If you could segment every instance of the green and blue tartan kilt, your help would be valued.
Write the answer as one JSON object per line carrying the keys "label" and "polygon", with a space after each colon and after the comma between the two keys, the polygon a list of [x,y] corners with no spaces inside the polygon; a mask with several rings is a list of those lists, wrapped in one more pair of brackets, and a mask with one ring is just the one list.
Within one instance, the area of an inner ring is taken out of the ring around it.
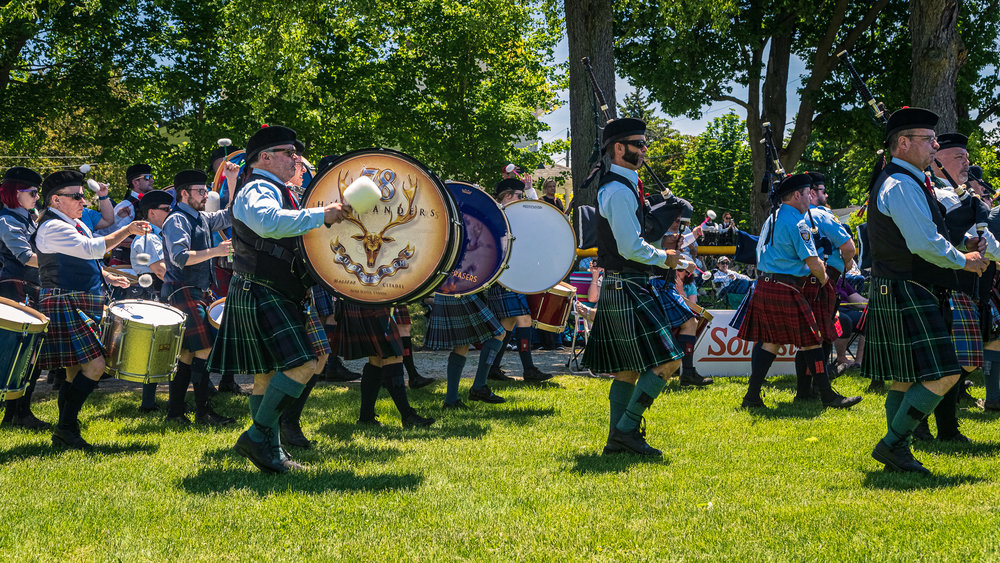
{"label": "green and blue tartan kilt", "polygon": [[809,299],[815,297],[818,284],[807,284],[801,289],[785,283],[771,280],[763,276],[757,282],[745,316],[738,331],[738,336],[745,341],[780,344],[790,344],[800,347],[819,346],[822,342],[821,329],[810,306]]}
{"label": "green and blue tartan kilt", "polygon": [[668,326],[673,329],[678,327],[696,316],[691,310],[686,299],[677,292],[675,284],[666,282],[663,278],[655,277],[650,279],[650,286],[664,311]]}
{"label": "green and blue tartan kilt", "polygon": [[511,318],[523,315],[530,315],[530,309],[525,295],[513,292],[505,288],[498,283],[496,283],[487,290],[487,299],[488,305],[491,310],[498,319],[502,319]]}
{"label": "green and blue tartan kilt", "polygon": [[426,334],[424,348],[432,350],[450,350],[457,346],[478,344],[484,342],[490,338],[505,333],[502,325],[487,305],[481,294],[454,296],[435,293],[428,329]]}
{"label": "green and blue tartan kilt", "polygon": [[[344,300],[338,300],[338,311],[337,324],[331,339],[331,345],[337,355],[347,360],[351,360],[370,357],[383,358],[403,356],[403,346],[397,324],[393,317],[392,309],[385,307],[371,307]],[[405,304],[399,306],[405,308]]]}
{"label": "green and blue tartan kilt", "polygon": [[40,369],[49,370],[88,363],[99,358],[104,354],[100,338],[100,329],[99,324],[104,312],[105,300],[103,295],[99,290],[90,292],[78,291],[66,291],[42,288],[40,292],[38,311],[49,318],[48,331],[41,348],[38,364]]}
{"label": "green and blue tartan kilt", "polygon": [[983,366],[983,340],[980,325],[978,306],[968,295],[959,291],[953,291],[951,300],[952,314],[952,340],[958,360],[960,366],[979,367]]}
{"label": "green and blue tartan kilt", "polygon": [[[209,321],[209,310],[214,297],[211,291],[202,289],[192,286],[184,286],[176,289],[168,284],[163,292],[167,292],[166,303],[182,311],[187,315],[182,342],[182,348],[192,352],[211,348],[215,342],[218,331]],[[228,298],[226,304],[228,308]]]}
{"label": "green and blue tartan kilt", "polygon": [[644,275],[607,272],[605,276],[592,330],[583,355],[582,364],[596,373],[616,373],[628,371],[643,373],[653,368],[683,357],[684,353],[672,336],[664,311],[649,285],[649,279]]}
{"label": "green and blue tartan kilt", "polygon": [[873,277],[871,281],[869,302],[865,323],[866,344],[862,372],[867,377],[880,381],[914,382],[935,380],[960,373],[960,367],[951,338],[950,323],[952,317],[948,299],[940,299],[925,287],[914,282]]}
{"label": "green and blue tartan kilt", "polygon": [[321,319],[325,319],[330,316],[335,314],[335,299],[323,286],[319,285],[312,286],[313,305],[317,315]]}
{"label": "green and blue tartan kilt", "polygon": [[209,372],[224,374],[255,374],[286,370],[303,364],[329,352],[324,333],[314,312],[266,285],[266,281],[251,275],[236,273],[231,280],[222,322],[209,359]]}
{"label": "green and blue tartan kilt", "polygon": [[0,297],[6,298],[26,306],[33,308],[37,306],[40,291],[40,287],[36,285],[20,279],[5,279],[0,282]]}

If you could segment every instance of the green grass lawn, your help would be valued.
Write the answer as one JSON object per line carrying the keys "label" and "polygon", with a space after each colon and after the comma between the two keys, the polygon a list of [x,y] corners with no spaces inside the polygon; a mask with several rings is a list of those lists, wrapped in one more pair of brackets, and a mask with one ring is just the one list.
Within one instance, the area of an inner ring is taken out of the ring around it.
{"label": "green grass lawn", "polygon": [[[387,428],[357,430],[358,386],[318,385],[304,415],[306,433],[318,441],[317,448],[295,454],[311,471],[287,476],[262,475],[229,449],[248,421],[243,399],[217,400],[220,410],[243,415],[240,426],[223,430],[183,429],[137,413],[138,394],[98,392],[83,410],[84,437],[100,446],[97,454],[53,450],[47,433],[0,430],[0,557],[7,560],[456,560],[718,560],[937,561],[998,560],[1000,429],[995,415],[963,410],[963,431],[977,442],[974,446],[918,445],[916,455],[937,475],[933,478],[885,473],[868,455],[883,431],[883,396],[871,395],[850,411],[824,411],[818,406],[793,406],[789,377],[772,381],[767,388],[768,414],[753,415],[737,410],[746,380],[722,381],[705,390],[680,390],[673,382],[647,415],[650,443],[665,450],[663,461],[599,456],[607,431],[607,380],[561,375],[551,387],[497,386],[509,402],[494,407],[476,403],[470,412],[440,412],[444,384],[410,393],[420,412],[440,418],[433,428],[404,431],[385,392],[378,411]],[[860,394],[867,382],[848,375],[834,384],[843,393]],[[55,400],[50,396],[36,410],[45,420],[55,420]]]}

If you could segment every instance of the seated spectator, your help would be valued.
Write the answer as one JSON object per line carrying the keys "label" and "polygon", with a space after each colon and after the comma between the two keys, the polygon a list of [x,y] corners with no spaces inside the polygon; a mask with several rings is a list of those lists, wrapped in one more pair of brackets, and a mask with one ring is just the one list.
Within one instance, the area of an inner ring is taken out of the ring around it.
{"label": "seated spectator", "polygon": [[713,284],[717,287],[718,291],[717,295],[720,299],[725,296],[729,308],[736,309],[742,301],[750,287],[751,279],[745,275],[730,269],[731,260],[727,257],[721,257],[717,263],[718,268],[713,275]]}
{"label": "seated spectator", "polygon": [[848,344],[852,336],[859,332],[859,324],[864,311],[865,298],[856,291],[844,275],[838,281],[835,287],[839,304],[838,312],[843,335],[833,343],[837,354],[836,363],[836,370],[839,375],[848,369],[861,368],[865,341],[863,334],[858,334],[857,341],[857,351],[854,362],[850,361],[847,356]]}

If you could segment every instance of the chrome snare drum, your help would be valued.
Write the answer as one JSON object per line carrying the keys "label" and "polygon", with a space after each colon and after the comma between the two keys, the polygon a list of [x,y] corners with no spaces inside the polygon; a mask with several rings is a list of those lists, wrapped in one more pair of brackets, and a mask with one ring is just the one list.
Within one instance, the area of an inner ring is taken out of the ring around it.
{"label": "chrome snare drum", "polygon": [[0,356],[0,400],[13,400],[22,396],[28,385],[28,375],[36,361],[48,326],[49,319],[34,309],[5,298],[0,298],[0,348],[3,352]]}
{"label": "chrome snare drum", "polygon": [[186,315],[176,308],[152,301],[136,300],[123,300],[111,303],[102,320],[102,341],[107,357],[106,372],[119,379],[143,383],[169,382],[175,369],[182,342]]}

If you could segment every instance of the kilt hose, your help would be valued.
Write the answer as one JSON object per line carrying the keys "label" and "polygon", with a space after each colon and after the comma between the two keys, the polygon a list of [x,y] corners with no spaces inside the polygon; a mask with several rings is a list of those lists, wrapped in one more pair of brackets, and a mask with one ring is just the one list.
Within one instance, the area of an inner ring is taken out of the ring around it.
{"label": "kilt hose", "polygon": [[294,301],[266,285],[266,280],[247,274],[235,273],[232,279],[220,328],[209,358],[208,367],[210,372],[224,374],[257,374],[294,368],[330,352],[323,329],[311,307]]}
{"label": "kilt hose", "polygon": [[338,312],[336,328],[331,339],[331,345],[337,355],[347,360],[351,360],[370,357],[385,358],[403,355],[403,345],[396,322],[389,307],[376,307],[364,306],[344,300],[337,300]]}
{"label": "kilt hose", "polygon": [[32,308],[36,307],[39,299],[40,287],[34,284],[18,279],[5,279],[0,282],[0,297],[6,298],[21,304]]}
{"label": "kilt hose", "polygon": [[165,300],[167,304],[180,310],[187,315],[181,348],[193,352],[213,347],[218,331],[209,321],[209,309],[214,297],[210,290],[205,290],[192,286],[183,286],[177,289],[167,284],[164,291],[167,295]]}
{"label": "kilt hose", "polygon": [[953,291],[951,296],[952,316],[952,340],[958,360],[960,366],[983,367],[983,339],[980,324],[978,305],[965,293],[958,291]]}
{"label": "kilt hose", "polygon": [[915,282],[872,277],[870,288],[870,298],[865,323],[866,346],[861,373],[876,381],[914,382],[936,380],[946,376],[958,374],[961,370],[951,337],[950,324],[952,317],[947,297],[940,299],[927,288]]}
{"label": "kilt hose", "polygon": [[650,287],[648,277],[644,275],[607,272],[604,279],[592,329],[581,363],[596,373],[614,373],[631,371],[643,374],[653,368],[684,357],[684,353],[672,336],[662,306]]}
{"label": "kilt hose", "polygon": [[678,328],[684,323],[691,319],[696,317],[689,307],[686,299],[677,292],[675,284],[666,282],[663,278],[657,277],[651,277],[649,283],[654,295],[659,302],[664,312],[668,326],[672,329]]}
{"label": "kilt hose", "polygon": [[791,344],[800,348],[822,345],[821,328],[808,301],[808,297],[815,297],[818,293],[818,283],[806,283],[802,289],[782,282],[777,282],[766,276],[762,276],[757,282],[744,319],[739,329],[738,336],[745,341],[780,344]]}
{"label": "kilt hose", "polygon": [[40,369],[49,370],[70,366],[84,364],[97,359],[103,355],[99,324],[104,312],[105,299],[101,291],[66,291],[42,288],[40,292],[38,311],[49,318],[48,331],[41,348],[38,364]]}
{"label": "kilt hose", "polygon": [[478,344],[505,332],[500,322],[488,307],[481,293],[471,295],[453,296],[435,293],[434,300],[424,346],[431,350],[450,350],[457,346]]}
{"label": "kilt hose", "polygon": [[513,292],[503,287],[497,282],[488,289],[487,298],[488,306],[499,320],[515,317],[523,315],[530,315],[530,309],[525,295]]}

